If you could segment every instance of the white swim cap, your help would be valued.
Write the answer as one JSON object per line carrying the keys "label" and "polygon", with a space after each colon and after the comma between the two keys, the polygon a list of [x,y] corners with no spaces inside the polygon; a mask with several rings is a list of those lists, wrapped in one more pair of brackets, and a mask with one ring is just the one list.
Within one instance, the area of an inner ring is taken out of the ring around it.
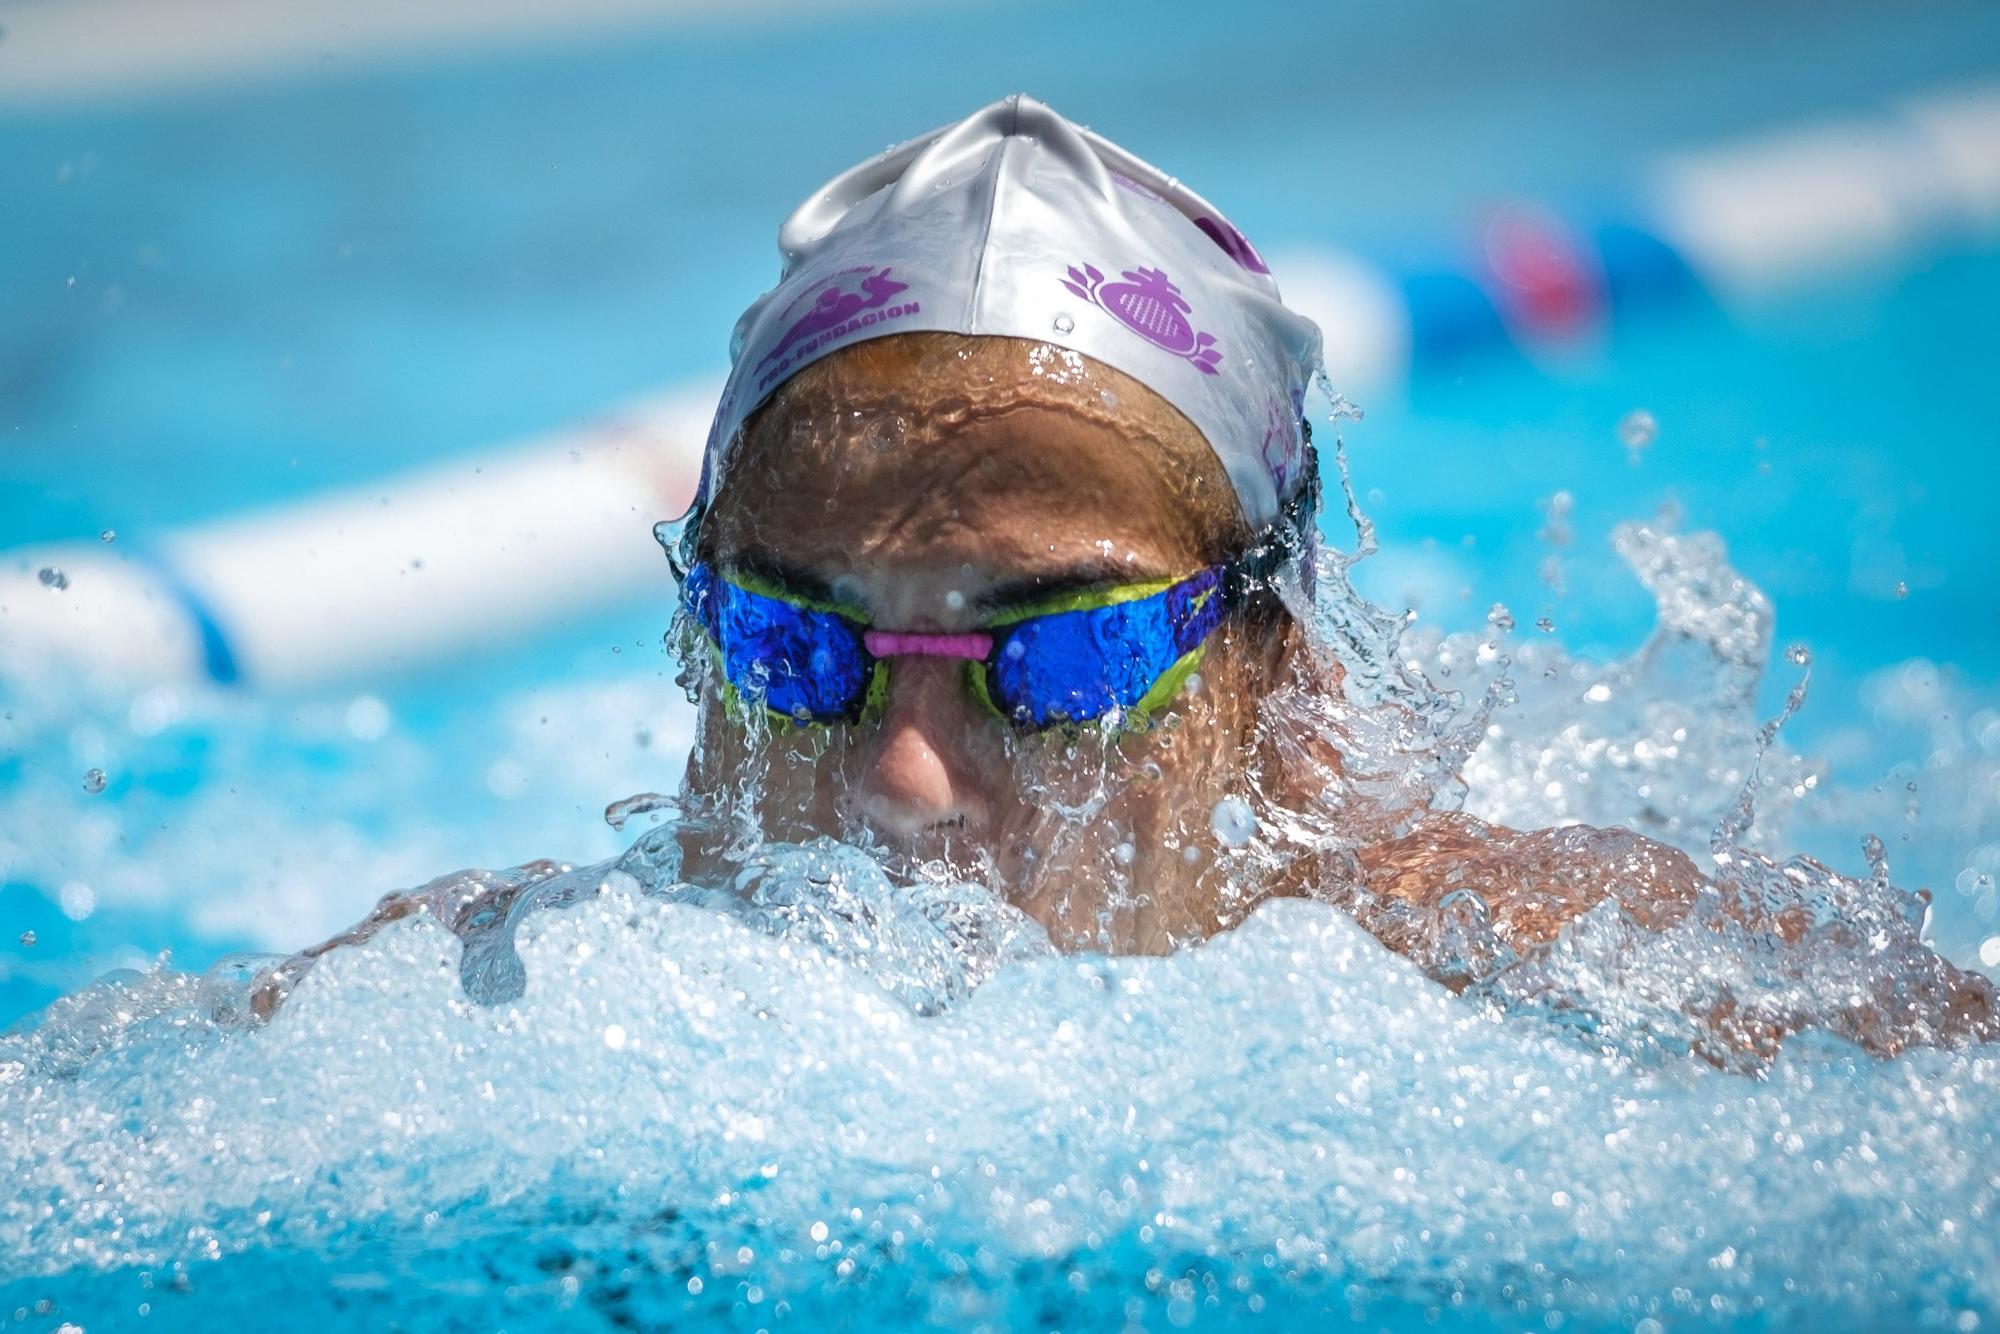
{"label": "white swim cap", "polygon": [[1016,337],[1070,348],[1135,377],[1180,410],[1204,435],[1230,477],[1251,527],[1269,524],[1301,478],[1304,450],[1303,398],[1321,351],[1318,327],[1282,304],[1276,284],[1255,249],[1220,213],[1178,181],[1021,94],[850,168],[813,193],[785,222],[778,237],[785,264],[779,283],[741,316],[732,341],[732,367],[709,438],[702,493],[705,501],[744,420],[791,374],[832,351],[872,337],[918,331]]}

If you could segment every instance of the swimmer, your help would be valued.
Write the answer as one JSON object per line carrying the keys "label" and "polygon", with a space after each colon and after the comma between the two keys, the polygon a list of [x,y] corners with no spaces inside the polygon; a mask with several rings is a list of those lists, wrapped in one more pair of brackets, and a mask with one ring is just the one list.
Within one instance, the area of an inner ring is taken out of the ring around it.
{"label": "swimmer", "polygon": [[[1670,928],[1709,895],[1729,920],[1780,933],[1799,929],[1717,889],[1685,854],[1620,829],[1505,830],[1348,772],[1358,755],[1413,729],[1392,705],[1361,713],[1343,690],[1345,665],[1309,624],[1320,503],[1319,468],[1302,404],[1319,359],[1319,330],[1285,306],[1259,253],[1217,210],[1172,178],[1022,96],[856,166],[813,193],[781,228],[782,280],[742,317],[693,512],[668,542],[681,580],[679,644],[699,723],[680,796],[681,877],[727,884],[744,846],[830,837],[871,849],[897,876],[970,878],[995,888],[1067,950],[1164,953],[1228,930],[1268,898],[1302,894],[1337,901],[1386,943],[1462,987],[1437,944],[1448,895],[1472,889],[1499,944],[1524,953],[1609,896],[1643,929]],[[1849,1035],[1879,1051],[1994,1034],[1992,987],[1926,952],[1915,991],[1855,1022]],[[414,910],[434,911],[455,929],[492,917],[505,885],[482,899],[394,895],[340,945]],[[1716,1014],[1725,1041],[1756,1046],[1784,1036],[1766,1020],[1737,1031]],[[258,994],[264,1014],[321,947],[297,958]]]}

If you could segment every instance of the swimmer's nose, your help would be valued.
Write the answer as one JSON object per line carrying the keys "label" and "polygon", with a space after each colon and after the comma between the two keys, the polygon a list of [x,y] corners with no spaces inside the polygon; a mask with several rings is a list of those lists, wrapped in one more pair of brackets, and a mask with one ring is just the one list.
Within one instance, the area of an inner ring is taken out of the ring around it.
{"label": "swimmer's nose", "polygon": [[968,746],[984,718],[964,689],[963,665],[957,661],[902,658],[891,663],[886,705],[877,742],[862,782],[862,814],[883,834],[906,836],[949,827],[982,828],[988,810]]}

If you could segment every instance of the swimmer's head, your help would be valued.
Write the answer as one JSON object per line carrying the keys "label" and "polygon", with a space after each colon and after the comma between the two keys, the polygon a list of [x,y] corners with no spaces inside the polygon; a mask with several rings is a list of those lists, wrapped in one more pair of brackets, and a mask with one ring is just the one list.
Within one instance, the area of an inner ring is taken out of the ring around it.
{"label": "swimmer's head", "polygon": [[1321,352],[1317,326],[1282,304],[1275,281],[1256,250],[1218,210],[1172,177],[1019,94],[849,169],[809,196],[781,227],[782,280],[743,314],[734,331],[732,368],[711,433],[703,489],[708,495],[726,473],[742,425],[779,385],[817,359],[872,338],[922,331],[1024,339],[1070,350],[1126,373],[1177,409],[1209,443],[1253,529],[1272,522],[1302,478],[1305,456],[1302,404]]}
{"label": "swimmer's head", "polygon": [[1275,586],[1309,560],[1315,493],[1300,403],[1318,340],[1311,326],[1283,309],[1256,253],[1213,210],[1157,173],[1023,98],[841,176],[786,224],[787,278],[744,317],[690,540],[688,645],[704,692],[701,737],[687,780],[693,799],[753,820],[771,840],[827,835],[874,842],[910,871],[929,863],[990,880],[1068,946],[1159,950],[1225,926],[1245,905],[1225,891],[1211,812],[1258,779],[1258,711],[1296,657],[1300,637]]}
{"label": "swimmer's head", "polygon": [[[1023,609],[1096,606],[1131,589],[1154,590],[1237,560],[1259,544],[1212,449],[1181,413],[1131,377],[1067,351],[1009,339],[917,334],[869,341],[819,361],[793,378],[750,421],[693,549],[696,566],[781,605],[836,608],[852,624],[946,639],[987,634]],[[768,712],[732,685],[709,632],[689,626],[704,687],[701,739],[688,781],[696,794],[753,801],[763,837],[791,841],[821,835],[873,841],[909,870],[930,861],[992,882],[1069,946],[1154,950],[1211,933],[1235,915],[1221,885],[1211,812],[1243,789],[1256,763],[1258,707],[1286,673],[1299,633],[1273,587],[1258,583],[1221,616],[1169,698],[1144,720],[1108,716],[1052,728],[998,716],[969,678],[984,665],[955,656],[895,655],[882,664],[877,696],[855,718],[803,725]]]}

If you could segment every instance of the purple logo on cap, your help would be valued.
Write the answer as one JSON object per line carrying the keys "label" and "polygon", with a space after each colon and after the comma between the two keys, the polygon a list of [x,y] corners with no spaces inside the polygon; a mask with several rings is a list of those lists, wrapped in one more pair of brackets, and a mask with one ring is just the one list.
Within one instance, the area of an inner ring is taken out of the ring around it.
{"label": "purple logo on cap", "polygon": [[1225,220],[1209,216],[1194,218],[1195,225],[1240,266],[1256,274],[1268,274],[1270,270],[1247,237]]}
{"label": "purple logo on cap", "polygon": [[[881,322],[919,313],[921,303],[913,300],[890,306],[890,299],[907,290],[909,285],[891,278],[891,266],[861,266],[822,279],[812,305],[787,328],[781,339],[757,362],[759,392],[769,388],[782,374],[845,335]],[[789,310],[797,310],[804,300],[803,296],[793,302]]]}
{"label": "purple logo on cap", "polygon": [[1214,349],[1215,338],[1206,332],[1197,332],[1185,317],[1192,308],[1162,270],[1142,268],[1122,272],[1124,282],[1105,284],[1103,273],[1087,264],[1080,269],[1072,264],[1062,285],[1072,293],[1100,307],[1152,344],[1187,360],[1203,373],[1213,375],[1222,356]]}
{"label": "purple logo on cap", "polygon": [[882,306],[895,294],[905,290],[907,285],[890,278],[891,267],[885,266],[861,279],[859,292],[847,290],[838,280],[819,293],[811,309],[791,325],[784,335],[760,362],[760,366],[779,358],[795,344],[815,334],[838,326],[862,311]]}

